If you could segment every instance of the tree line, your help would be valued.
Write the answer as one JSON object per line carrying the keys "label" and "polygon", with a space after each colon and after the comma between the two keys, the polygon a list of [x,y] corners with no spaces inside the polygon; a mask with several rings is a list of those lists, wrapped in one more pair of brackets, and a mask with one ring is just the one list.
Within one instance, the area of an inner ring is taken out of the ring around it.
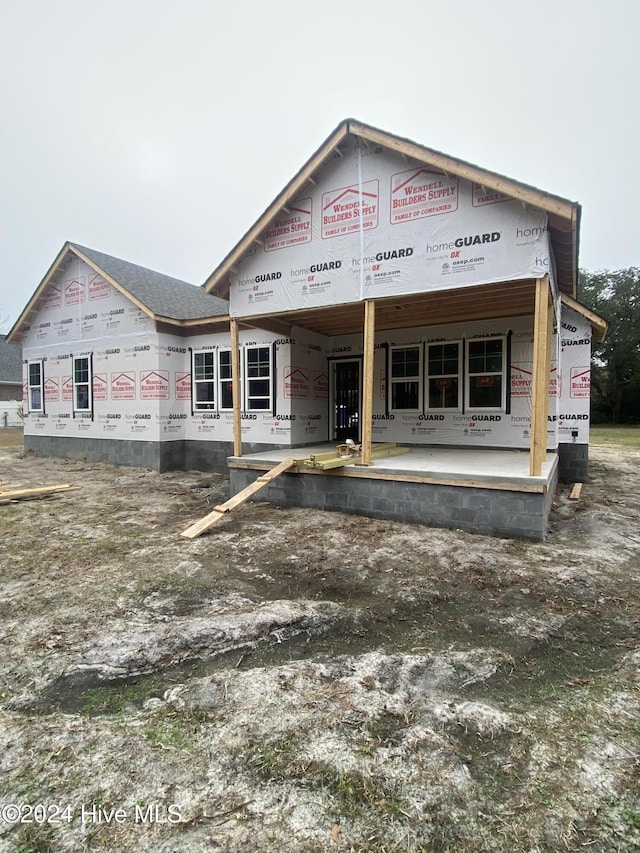
{"label": "tree line", "polygon": [[578,301],[608,321],[610,327],[603,343],[594,342],[592,350],[591,393],[591,419],[597,423],[640,423],[640,268],[632,267],[616,271],[602,271],[594,273],[580,271],[578,286]]}

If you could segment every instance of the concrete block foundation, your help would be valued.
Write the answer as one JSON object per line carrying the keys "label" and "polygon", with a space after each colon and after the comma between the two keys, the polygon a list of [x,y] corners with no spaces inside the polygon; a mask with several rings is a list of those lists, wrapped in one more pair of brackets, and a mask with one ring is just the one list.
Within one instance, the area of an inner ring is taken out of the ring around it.
{"label": "concrete block foundation", "polygon": [[559,475],[560,482],[567,483],[588,482],[589,445],[576,443],[560,443],[558,447]]}
{"label": "concrete block foundation", "polygon": [[[409,483],[397,480],[363,476],[351,476],[310,473],[286,473],[259,492],[255,499],[265,500],[282,507],[302,507],[339,511],[376,518],[455,529],[507,538],[544,539],[550,510],[557,483],[557,466],[546,490],[537,492],[525,491],[521,492],[496,488],[469,487],[457,484]],[[231,495],[236,494],[256,479],[260,471],[230,465]]]}
{"label": "concrete block foundation", "polygon": [[[233,442],[219,442],[179,440],[159,442],[119,439],[102,439],[24,434],[24,450],[36,451],[45,456],[58,457],[94,462],[105,462],[119,465],[141,467],[160,472],[171,470],[195,470],[227,474],[227,459],[233,452]],[[259,453],[282,449],[282,445],[250,444],[246,443],[247,452]]]}

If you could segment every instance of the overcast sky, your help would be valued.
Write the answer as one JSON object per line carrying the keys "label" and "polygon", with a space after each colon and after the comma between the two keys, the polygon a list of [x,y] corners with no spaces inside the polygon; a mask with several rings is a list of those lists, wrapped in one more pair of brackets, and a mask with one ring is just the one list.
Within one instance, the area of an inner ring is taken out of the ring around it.
{"label": "overcast sky", "polygon": [[280,0],[0,0],[0,331],[8,331],[67,239],[200,285],[305,161],[344,118],[353,118],[583,204],[580,266],[591,271],[640,265],[637,206],[640,197],[638,36],[640,5],[636,0],[483,0],[324,0],[318,3]]}

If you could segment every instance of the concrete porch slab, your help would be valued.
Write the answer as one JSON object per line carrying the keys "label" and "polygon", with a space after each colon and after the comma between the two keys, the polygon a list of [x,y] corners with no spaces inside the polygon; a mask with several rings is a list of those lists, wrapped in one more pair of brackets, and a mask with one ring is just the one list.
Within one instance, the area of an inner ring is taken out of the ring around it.
{"label": "concrete porch slab", "polygon": [[[317,508],[432,526],[452,528],[509,538],[545,539],[548,516],[558,480],[557,454],[547,454],[541,477],[529,477],[529,456],[528,452],[430,448],[416,448],[403,455],[376,460],[372,466],[351,465],[327,471],[298,468],[281,476],[258,494],[256,500],[266,500],[280,506]],[[336,448],[334,444],[323,444],[312,447],[280,449],[228,458],[232,494],[236,494],[256,479],[260,471],[268,470],[289,456],[300,459]]]}

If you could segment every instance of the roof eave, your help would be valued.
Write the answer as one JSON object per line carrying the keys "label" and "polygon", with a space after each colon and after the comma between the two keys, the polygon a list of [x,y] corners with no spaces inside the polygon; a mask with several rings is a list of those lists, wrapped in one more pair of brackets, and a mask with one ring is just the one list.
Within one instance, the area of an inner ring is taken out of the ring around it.
{"label": "roof eave", "polygon": [[575,311],[589,321],[591,325],[593,337],[599,342],[604,342],[608,329],[608,323],[604,318],[592,311],[572,297],[562,293],[561,298],[562,302],[569,308]]}
{"label": "roof eave", "polygon": [[229,325],[229,314],[216,315],[199,318],[183,319],[179,319],[158,315],[154,315],[155,322],[173,325],[182,328],[190,328],[199,326],[220,325]]}
{"label": "roof eave", "polygon": [[489,189],[507,194],[511,197],[571,221],[576,203],[545,192],[539,189],[434,150],[427,148],[409,140],[393,136],[375,128],[353,121],[349,121],[350,132],[374,144],[383,146],[405,156],[420,160],[441,170],[480,184]]}
{"label": "roof eave", "polygon": [[26,322],[29,316],[35,309],[40,296],[51,280],[56,272],[60,264],[63,257],[70,248],[71,244],[67,241],[62,248],[51,265],[29,301],[7,334],[6,339],[8,343],[21,343],[19,337]]}

